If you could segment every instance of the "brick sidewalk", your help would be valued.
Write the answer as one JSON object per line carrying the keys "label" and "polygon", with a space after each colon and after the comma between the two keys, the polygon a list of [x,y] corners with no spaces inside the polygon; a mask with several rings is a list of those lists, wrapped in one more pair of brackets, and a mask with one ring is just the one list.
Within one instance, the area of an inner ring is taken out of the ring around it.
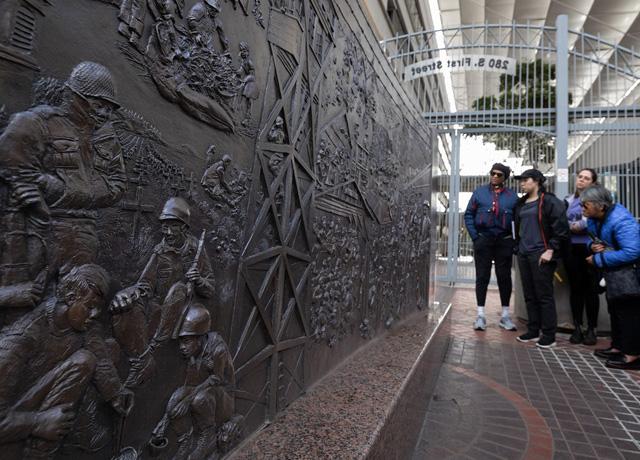
{"label": "brick sidewalk", "polygon": [[457,289],[453,299],[452,339],[433,399],[430,404],[414,460],[435,458],[514,459],[640,459],[640,373],[606,369],[601,361],[592,355],[593,348],[608,346],[608,340],[603,339],[594,347],[569,344],[567,333],[558,335],[558,346],[551,350],[540,350],[533,344],[522,344],[515,341],[516,336],[526,330],[524,324],[518,324],[519,332],[507,332],[498,327],[500,310],[497,291],[490,290],[487,300],[488,329],[484,332],[474,332],[472,325],[476,315],[474,289]]}

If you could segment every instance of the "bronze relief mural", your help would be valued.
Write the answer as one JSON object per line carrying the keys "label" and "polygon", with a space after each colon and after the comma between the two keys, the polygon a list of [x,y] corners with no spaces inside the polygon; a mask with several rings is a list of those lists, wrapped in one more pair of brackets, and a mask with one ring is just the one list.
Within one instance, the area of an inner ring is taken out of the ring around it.
{"label": "bronze relief mural", "polygon": [[0,376],[0,444],[4,458],[134,459],[141,458],[215,459],[223,457],[241,441],[282,410],[349,353],[408,314],[428,306],[431,153],[436,138],[401,98],[405,97],[371,35],[357,26],[360,8],[341,0],[7,0],[0,5],[0,107]]}

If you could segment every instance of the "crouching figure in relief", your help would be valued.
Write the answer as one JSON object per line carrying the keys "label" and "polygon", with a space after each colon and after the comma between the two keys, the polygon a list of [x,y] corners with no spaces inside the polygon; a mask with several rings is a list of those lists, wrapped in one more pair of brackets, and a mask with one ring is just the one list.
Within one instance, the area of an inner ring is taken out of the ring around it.
{"label": "crouching figure in relief", "polygon": [[217,459],[232,447],[239,440],[241,416],[234,415],[234,401],[233,388],[235,384],[235,372],[227,345],[218,333],[210,332],[211,320],[208,310],[196,303],[191,303],[185,312],[179,330],[179,347],[184,358],[188,361],[184,385],[175,390],[168,403],[164,415],[153,431],[149,446],[152,452],[161,450],[168,446],[167,429],[172,428],[177,435],[178,449],[173,459]]}
{"label": "crouching figure in relief", "polygon": [[52,458],[74,426],[79,405],[89,384],[93,384],[103,399],[108,402],[117,413],[126,416],[133,406],[133,394],[122,385],[112,359],[112,351],[105,341],[95,319],[105,305],[110,279],[104,269],[94,264],[86,264],[71,269],[58,284],[56,294],[25,315],[12,325],[4,329],[0,335],[0,444],[2,458],[13,459]]}

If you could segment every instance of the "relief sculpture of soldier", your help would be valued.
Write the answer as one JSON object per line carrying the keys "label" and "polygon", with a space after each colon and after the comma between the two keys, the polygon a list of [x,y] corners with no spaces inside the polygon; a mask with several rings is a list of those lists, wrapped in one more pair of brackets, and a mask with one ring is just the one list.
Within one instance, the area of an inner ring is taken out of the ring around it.
{"label": "relief sculpture of soldier", "polygon": [[0,374],[2,378],[0,385],[0,446],[3,458],[12,459],[52,458],[73,428],[81,400],[89,385],[93,384],[102,398],[120,415],[126,416],[133,406],[132,393],[122,385],[112,359],[112,353],[94,320],[105,305],[109,284],[109,276],[101,266],[86,264],[71,269],[58,284],[55,295],[2,331],[0,335]]}
{"label": "relief sculpture of soldier", "polygon": [[205,0],[196,2],[187,15],[187,21],[190,31],[193,35],[196,42],[200,45],[211,50],[215,50],[214,43],[214,33],[218,35],[223,53],[229,53],[229,40],[227,39],[220,20],[218,16],[221,11],[220,0]]}
{"label": "relief sculpture of soldier", "polygon": [[177,435],[178,448],[173,460],[219,458],[219,454],[225,453],[237,440],[240,434],[239,424],[241,417],[234,415],[234,399],[235,371],[227,345],[219,334],[210,330],[211,324],[210,313],[198,303],[190,303],[179,325],[179,347],[184,358],[188,361],[184,384],[175,390],[168,403],[164,415],[153,431],[149,444],[151,451],[161,451],[169,446],[167,432],[170,427]]}
{"label": "relief sculpture of soldier", "polygon": [[148,379],[155,366],[153,354],[159,344],[171,338],[175,338],[175,331],[180,317],[190,300],[196,296],[203,298],[211,298],[214,291],[213,276],[210,262],[203,245],[203,239],[198,240],[188,232],[190,221],[190,209],[188,203],[180,197],[169,198],[165,204],[160,216],[161,230],[164,238],[155,248],[136,284],[126,288],[117,293],[111,303],[110,308],[113,318],[114,335],[132,362],[132,368],[127,379],[127,386],[133,387],[141,384]]}
{"label": "relief sculpture of soldier", "polygon": [[184,44],[180,42],[180,38],[170,6],[171,0],[158,0],[157,7],[158,17],[153,27],[145,52],[148,57],[157,57],[164,63],[168,65],[172,63],[174,59],[183,56],[183,52]]}
{"label": "relief sculpture of soldier", "polygon": [[[205,171],[201,180],[201,184],[205,190],[214,200],[223,201],[228,201],[226,199],[225,192],[231,193],[231,189],[225,179],[225,173],[229,167],[232,161],[230,155],[226,154],[220,160],[214,161],[212,163]],[[215,149],[213,145],[211,148]]]}
{"label": "relief sculpture of soldier", "polygon": [[[82,62],[75,67],[65,84],[62,106],[41,105],[15,115],[0,137],[0,183],[7,193],[3,213],[3,224],[11,224],[9,229],[2,229],[15,236],[21,232],[29,241],[11,245],[2,256],[3,276],[0,292],[11,290],[11,283],[37,280],[29,290],[31,294],[30,302],[0,293],[1,304],[19,306],[34,305],[42,291],[43,277],[33,273],[44,270],[48,264],[48,279],[53,278],[60,270],[64,273],[72,266],[95,262],[98,245],[96,229],[97,210],[113,205],[120,199],[125,189],[126,179],[121,149],[109,120],[113,111],[118,108],[113,78],[107,68],[94,62]],[[5,274],[26,261],[37,266],[31,269],[31,280]]]}
{"label": "relief sculpture of soldier", "polygon": [[282,117],[278,116],[275,121],[274,124],[267,135],[267,141],[278,144],[284,144],[285,142],[286,136],[284,128],[284,120]]}

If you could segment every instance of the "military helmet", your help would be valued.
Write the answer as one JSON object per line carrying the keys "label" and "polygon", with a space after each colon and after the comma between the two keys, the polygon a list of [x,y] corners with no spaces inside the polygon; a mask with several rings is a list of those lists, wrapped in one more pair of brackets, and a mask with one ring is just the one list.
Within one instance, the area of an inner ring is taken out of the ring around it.
{"label": "military helmet", "polygon": [[188,204],[183,198],[179,197],[172,197],[167,200],[164,206],[161,214],[159,218],[161,220],[166,220],[175,219],[180,221],[187,225],[191,224],[190,223],[190,209]]}
{"label": "military helmet", "polygon": [[218,12],[222,11],[221,10],[219,0],[205,0],[205,3]]}
{"label": "military helmet", "polygon": [[104,66],[95,62],[83,61],[74,67],[66,83],[69,88],[76,93],[82,96],[99,98],[110,102],[118,106],[120,105],[116,100],[116,93],[114,80],[109,70]]}
{"label": "military helmet", "polygon": [[211,317],[209,311],[200,304],[194,303],[188,305],[186,312],[183,317],[178,334],[178,337],[202,335],[206,334],[210,331],[211,321]]}
{"label": "military helmet", "polygon": [[192,26],[191,22],[197,22],[201,20],[205,17],[207,13],[203,4],[201,3],[196,3],[189,11],[187,18],[187,20],[190,24]]}

